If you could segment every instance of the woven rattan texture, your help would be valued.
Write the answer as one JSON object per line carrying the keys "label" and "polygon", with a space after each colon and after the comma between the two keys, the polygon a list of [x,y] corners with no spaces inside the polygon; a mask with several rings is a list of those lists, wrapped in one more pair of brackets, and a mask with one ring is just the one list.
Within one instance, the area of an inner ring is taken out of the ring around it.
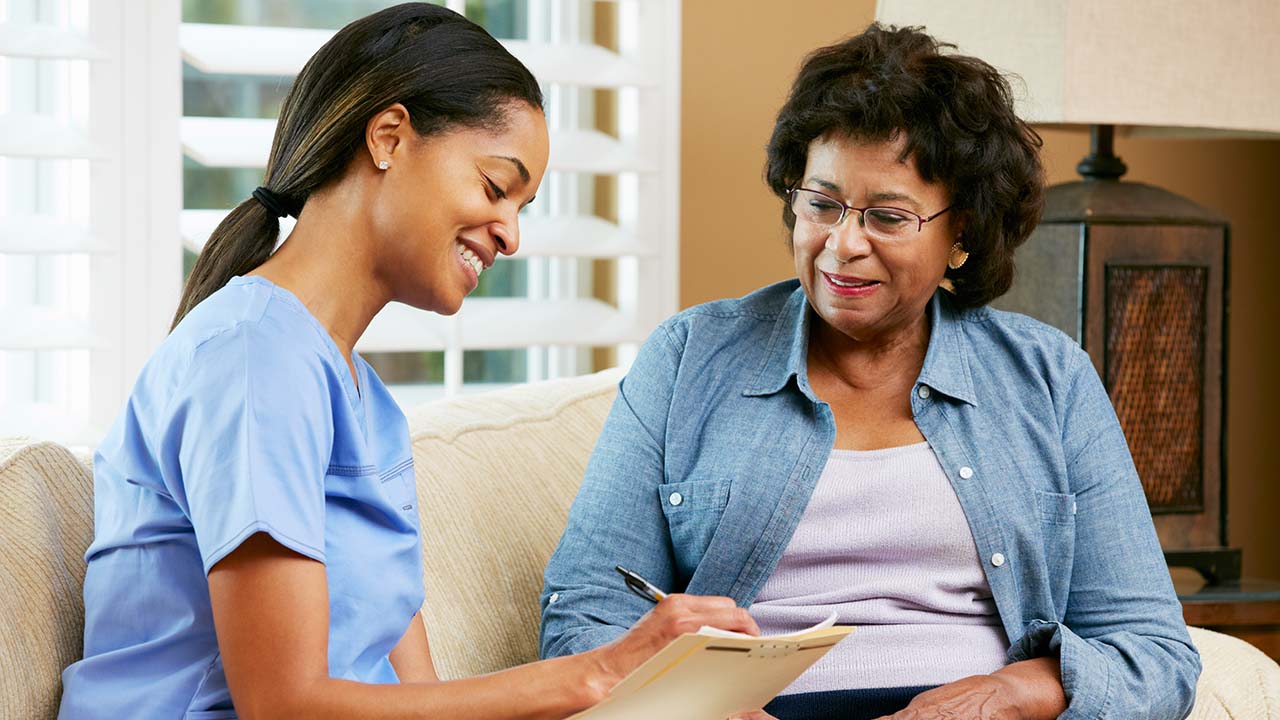
{"label": "woven rattan texture", "polygon": [[1106,383],[1153,512],[1180,510],[1198,512],[1204,505],[1203,468],[1204,327],[1208,273],[1204,267],[1154,267],[1110,266],[1106,274]]}

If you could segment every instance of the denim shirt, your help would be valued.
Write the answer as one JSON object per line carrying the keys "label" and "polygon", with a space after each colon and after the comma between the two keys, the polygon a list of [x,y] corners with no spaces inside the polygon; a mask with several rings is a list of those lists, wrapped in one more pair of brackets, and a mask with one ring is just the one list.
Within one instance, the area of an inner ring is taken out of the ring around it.
{"label": "denim shirt", "polygon": [[[1010,646],[1009,661],[1057,654],[1069,707],[1061,718],[1183,718],[1191,708],[1201,664],[1183,620],[1140,483],[1114,410],[1087,353],[1062,333],[1027,317],[988,309],[959,310],[941,290],[928,304],[931,326],[926,358],[910,397],[914,420],[944,468],[965,513]],[[797,280],[765,287],[749,296],[697,306],[670,318],[651,335],[625,377],[588,466],[563,537],[545,572],[541,643],[543,658],[581,652],[618,638],[652,606],[627,590],[612,568],[622,564],[669,591],[732,597],[743,608],[751,605],[787,546],[834,445],[836,429],[831,408],[815,395],[807,379],[806,359],[812,311]]]}

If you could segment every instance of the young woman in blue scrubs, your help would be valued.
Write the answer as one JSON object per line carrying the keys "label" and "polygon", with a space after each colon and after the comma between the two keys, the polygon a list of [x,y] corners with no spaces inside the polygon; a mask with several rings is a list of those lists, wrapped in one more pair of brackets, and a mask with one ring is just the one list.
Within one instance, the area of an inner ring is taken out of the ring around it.
{"label": "young woman in blue scrubs", "polygon": [[[625,637],[596,651],[454,682],[437,681],[419,611],[423,602],[422,557],[407,421],[375,373],[352,348],[375,314],[392,300],[443,314],[455,313],[486,267],[518,250],[518,211],[533,198],[547,164],[548,136],[537,82],[528,70],[476,25],[439,6],[413,2],[379,12],[343,28],[305,65],[282,106],[263,186],[231,212],[209,239],[186,286],[172,332],[143,369],[131,397],[95,456],[95,540],[86,555],[84,659],[65,670],[62,718],[560,718],[599,701],[613,684],[676,635],[705,624],[752,632],[756,625],[729,599],[677,595],[661,603]],[[297,227],[275,253],[279,216],[296,215]]]}

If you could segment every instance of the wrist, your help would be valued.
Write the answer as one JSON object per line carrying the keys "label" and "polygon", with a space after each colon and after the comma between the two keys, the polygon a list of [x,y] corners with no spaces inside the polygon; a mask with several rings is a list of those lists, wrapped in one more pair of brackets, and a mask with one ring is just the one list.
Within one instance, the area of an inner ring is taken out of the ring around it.
{"label": "wrist", "polygon": [[604,700],[615,685],[621,681],[623,676],[619,672],[611,654],[612,644],[574,655],[569,658],[577,663],[577,672],[573,674],[577,678],[575,702],[582,708],[593,706]]}
{"label": "wrist", "polygon": [[1042,657],[1011,664],[993,673],[991,677],[1004,686],[1022,718],[1053,720],[1068,708],[1060,677],[1060,666],[1057,657]]}

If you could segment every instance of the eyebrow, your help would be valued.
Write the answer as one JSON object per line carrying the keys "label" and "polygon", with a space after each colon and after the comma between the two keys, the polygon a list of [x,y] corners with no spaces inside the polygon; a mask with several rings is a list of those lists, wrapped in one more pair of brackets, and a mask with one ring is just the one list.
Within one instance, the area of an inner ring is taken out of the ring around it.
{"label": "eyebrow", "polygon": [[904,201],[919,208],[920,203],[912,197],[906,194],[884,191],[871,193],[868,197],[868,201],[876,203],[886,201]]}
{"label": "eyebrow", "polygon": [[809,177],[805,182],[807,184],[815,184],[825,189],[836,193],[843,194],[843,190],[836,184],[826,180],[816,177]]}
{"label": "eyebrow", "polygon": [[515,157],[494,155],[492,156],[494,158],[508,161],[514,164],[523,182],[528,183],[531,177],[530,172],[521,160]]}
{"label": "eyebrow", "polygon": [[[904,201],[919,207],[921,203],[913,197],[903,193],[888,191],[871,192],[866,199],[871,203],[890,201]],[[839,194],[843,194],[843,190],[839,185],[815,176],[807,178],[805,183],[817,185],[826,190]]]}

